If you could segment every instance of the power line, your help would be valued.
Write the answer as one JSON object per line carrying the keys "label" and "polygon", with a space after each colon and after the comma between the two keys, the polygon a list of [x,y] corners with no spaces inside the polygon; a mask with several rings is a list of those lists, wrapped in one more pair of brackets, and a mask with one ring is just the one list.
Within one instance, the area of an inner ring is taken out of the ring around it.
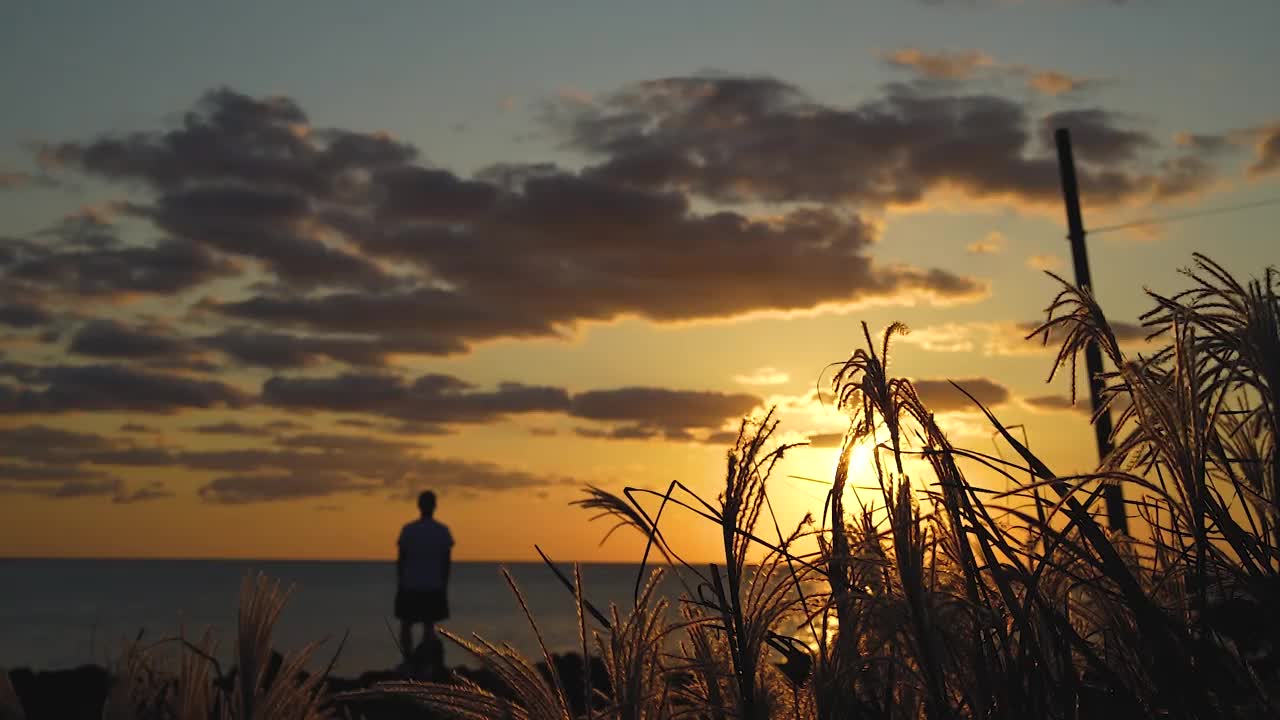
{"label": "power line", "polygon": [[1119,224],[1088,230],[1088,235],[1093,235],[1141,226],[1164,224],[1190,219],[1263,207],[1280,204],[1280,197],[1246,203],[1178,214],[1134,220]]}

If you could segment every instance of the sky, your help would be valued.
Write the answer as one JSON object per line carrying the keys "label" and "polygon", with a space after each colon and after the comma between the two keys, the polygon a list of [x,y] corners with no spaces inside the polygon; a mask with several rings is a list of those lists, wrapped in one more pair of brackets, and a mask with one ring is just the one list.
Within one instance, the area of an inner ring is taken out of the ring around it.
{"label": "sky", "polygon": [[[1280,96],[1273,92],[1280,5],[1268,2],[1101,1],[424,3],[21,3],[0,10],[0,554],[9,556],[388,558],[418,490],[435,489],[460,560],[530,560],[536,544],[558,560],[636,560],[643,540],[616,533],[571,503],[585,486],[662,488],[675,479],[713,500],[741,420],[776,407],[778,441],[812,443],[789,452],[770,484],[783,524],[819,511],[848,419],[828,398],[829,367],[897,320],[911,331],[895,340],[891,371],[913,380],[955,444],[998,453],[990,425],[945,382],[957,380],[1010,424],[1024,425],[1031,447],[1063,472],[1086,470],[1096,460],[1085,407],[1071,404],[1070,372],[1047,384],[1054,350],[1024,340],[1060,286],[1045,271],[1071,275],[1052,129],[1072,131],[1096,294],[1129,352],[1143,352],[1145,291],[1177,292],[1197,251],[1246,278],[1273,263],[1280,192]],[[714,527],[674,515],[668,530],[691,559],[715,557]],[[1226,208],[1230,212],[1106,231],[1106,227]]]}

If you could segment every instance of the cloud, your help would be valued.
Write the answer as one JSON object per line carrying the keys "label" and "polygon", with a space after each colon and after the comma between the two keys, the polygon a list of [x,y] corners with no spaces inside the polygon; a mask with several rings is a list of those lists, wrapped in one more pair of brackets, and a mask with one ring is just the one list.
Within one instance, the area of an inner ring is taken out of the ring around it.
{"label": "cloud", "polygon": [[649,440],[660,436],[661,430],[641,425],[625,425],[606,430],[597,428],[574,428],[574,433],[581,437],[595,439],[626,440]]}
{"label": "cloud", "polygon": [[580,428],[574,432],[583,437],[622,439],[648,439],[660,436],[675,440],[695,439],[690,431],[713,432],[729,421],[738,420],[762,403],[756,395],[643,387],[595,390],[572,395],[562,388],[503,383],[494,390],[481,390],[453,376],[436,374],[421,376],[409,382],[393,375],[349,373],[325,378],[273,378],[264,383],[261,401],[267,405],[292,410],[367,413],[428,425],[409,429],[413,432],[439,433],[443,424],[488,422],[521,413],[555,413],[616,425],[610,429]]}
{"label": "cloud", "polygon": [[218,258],[206,248],[190,241],[167,239],[148,245],[113,244],[103,247],[70,247],[60,244],[56,249],[32,244],[25,244],[6,261],[0,263],[0,273],[6,281],[38,293],[60,293],[74,297],[119,297],[134,294],[173,295],[234,272],[233,266]]}
{"label": "cloud", "polygon": [[425,423],[470,423],[485,422],[515,413],[564,411],[569,405],[569,394],[562,389],[506,383],[491,391],[478,390],[456,377],[439,374],[423,375],[409,383],[393,375],[348,373],[337,376],[322,378],[299,378],[273,377],[263,384],[262,401],[269,406],[298,410],[318,410],[340,412],[376,413],[384,416]]}
{"label": "cloud", "polygon": [[24,329],[36,327],[50,323],[53,319],[53,315],[44,309],[36,305],[20,302],[0,304],[0,325],[5,325],[10,327]]}
{"label": "cloud", "polygon": [[1042,254],[1029,256],[1026,262],[1027,266],[1033,269],[1043,271],[1057,271],[1062,267],[1063,262],[1060,256],[1048,254]]}
{"label": "cloud", "polygon": [[1070,130],[1073,153],[1084,161],[1103,164],[1117,164],[1132,162],[1144,151],[1158,146],[1156,140],[1146,132],[1123,128],[1123,117],[1102,108],[1093,108],[1061,111],[1049,114],[1041,122],[1041,139],[1046,147],[1055,147],[1054,133],[1059,127]]}
{"label": "cloud", "polygon": [[[827,105],[807,97],[799,88],[774,78],[710,75],[668,78],[639,83],[613,94],[593,108],[565,107],[551,119],[569,139],[572,146],[600,160],[587,174],[636,187],[676,189],[722,203],[763,202],[817,202],[874,206],[919,203],[931,190],[958,190],[973,198],[1042,205],[1060,202],[1056,161],[1049,148],[1032,143],[1037,125],[1027,104],[993,94],[940,94],[901,84],[888,85],[881,96],[850,107]],[[1142,149],[1144,159],[1159,161],[1158,143],[1119,125],[1119,115],[1097,109],[1059,118],[1081,121],[1081,141],[1087,159],[1078,170],[1082,191],[1091,205],[1114,206],[1149,199],[1159,175],[1135,162],[1116,167],[1111,161]]]}
{"label": "cloud", "polygon": [[123,491],[116,494],[112,501],[116,504],[130,504],[171,498],[177,496],[162,483],[156,482],[132,491]]}
{"label": "cloud", "polygon": [[[955,412],[979,412],[971,400],[953,386],[951,380],[921,379],[912,381],[920,399],[928,410],[936,413]],[[998,382],[985,378],[964,378],[953,381],[988,408],[1007,403],[1011,397],[1009,390]]]}
{"label": "cloud", "polygon": [[[324,358],[373,367],[400,353],[443,355],[465,352],[475,341],[561,335],[579,323],[637,316],[662,321],[731,317],[753,312],[808,310],[824,306],[920,297],[942,302],[973,300],[986,293],[984,282],[937,269],[875,264],[869,254],[876,230],[856,215],[801,207],[777,217],[698,208],[692,191],[635,186],[597,173],[511,164],[467,178],[420,163],[418,149],[383,134],[315,128],[299,104],[285,97],[255,98],[224,88],[208,92],[176,127],[44,145],[40,163],[51,172],[83,174],[144,190],[151,196],[119,206],[122,219],[148,225],[163,236],[153,245],[106,243],[91,251],[33,250],[12,262],[7,274],[48,289],[81,294],[180,293],[227,273],[249,280],[229,297],[208,296],[197,310],[246,323],[205,338],[211,346],[246,364],[283,368],[305,366]],[[147,253],[173,252],[188,250],[187,271],[154,276],[124,273],[123,267],[145,267]],[[120,232],[110,219],[98,218],[98,232],[112,238]],[[590,112],[595,104],[560,98],[574,108]],[[771,277],[771,293],[757,292],[764,275]],[[100,264],[111,272],[89,272]]]}
{"label": "cloud", "polygon": [[1047,95],[1055,96],[1079,91],[1094,84],[1095,81],[1052,70],[1036,70],[1027,68],[1026,73],[1028,87]]}
{"label": "cloud", "polygon": [[893,66],[911,69],[927,78],[949,80],[964,80],[972,76],[978,69],[991,66],[994,61],[989,55],[977,50],[929,53],[916,48],[902,48],[882,55],[886,62]]}
{"label": "cloud", "polygon": [[755,370],[750,373],[746,374],[735,375],[733,379],[737,383],[747,385],[759,386],[766,385],[778,385],[787,383],[791,378],[787,373],[771,367],[762,367]]}
{"label": "cloud", "polygon": [[944,51],[930,52],[916,48],[903,48],[881,55],[886,63],[892,66],[911,70],[921,79],[934,82],[962,83],[983,74],[990,78],[1006,76],[1021,79],[1029,89],[1046,95],[1055,96],[1081,91],[1096,84],[1096,80],[1076,76],[1057,70],[1038,68],[1022,64],[997,63],[989,54],[975,49],[951,52]]}
{"label": "cloud", "polygon": [[1043,395],[1023,398],[1022,402],[1035,410],[1053,412],[1079,412],[1087,414],[1091,412],[1086,403],[1078,402],[1073,404],[1070,397],[1061,395]]}
{"label": "cloud", "polygon": [[274,436],[274,446],[203,450],[135,445],[117,438],[34,425],[0,429],[0,449],[6,459],[0,462],[0,492],[19,492],[57,497],[110,496],[115,503],[139,502],[173,496],[163,483],[151,483],[132,490],[105,468],[124,467],[180,468],[196,472],[221,474],[201,485],[197,494],[208,502],[232,504],[315,497],[354,492],[377,493],[399,497],[428,484],[439,489],[494,490],[526,489],[573,483],[571,478],[452,458],[423,457],[424,444],[354,434],[308,433]]}
{"label": "cloud", "polygon": [[198,425],[187,429],[192,432],[203,434],[226,435],[237,435],[249,437],[269,437],[282,430],[303,430],[308,427],[303,424],[287,420],[278,420],[260,424],[246,423],[238,421],[231,420],[218,423]]}
{"label": "cloud", "polygon": [[295,287],[334,286],[389,287],[393,281],[377,264],[363,257],[329,245],[310,235],[313,211],[309,198],[299,192],[232,186],[211,186],[172,191],[160,197],[155,206],[135,207],[133,212],[152,221],[156,227],[176,237],[187,239],[222,252],[256,259],[283,281]]}
{"label": "cloud", "polygon": [[[122,479],[106,471],[79,465],[74,455],[100,445],[104,440],[96,436],[56,430],[39,426],[28,426],[0,432],[0,445],[5,447],[7,458],[18,458],[21,462],[0,461],[0,494],[25,494],[57,499],[109,496],[115,504],[124,504],[164,498],[173,496],[162,483],[156,482],[131,491]],[[51,446],[21,446],[22,441],[50,441]]]}
{"label": "cloud", "polygon": [[998,254],[1002,251],[1005,244],[1005,239],[1002,233],[998,231],[992,231],[983,238],[967,245],[966,250],[969,254],[982,255],[991,255]]}
{"label": "cloud", "polygon": [[72,337],[67,349],[71,353],[101,358],[120,359],[182,358],[194,354],[197,350],[167,327],[154,330],[127,327],[113,320],[91,320],[83,325]]}
{"label": "cloud", "polygon": [[8,367],[1,374],[13,375],[24,384],[17,388],[0,383],[0,413],[58,413],[76,411],[120,411],[168,413],[197,408],[241,408],[249,404],[252,399],[233,387],[217,380],[198,379],[174,374],[137,370],[120,365],[54,365],[41,367],[27,366]]}
{"label": "cloud", "polygon": [[840,433],[818,433],[809,435],[807,439],[809,447],[817,449],[836,448],[842,447],[845,436],[845,433]]}
{"label": "cloud", "polygon": [[354,337],[350,336],[316,336],[253,330],[249,328],[235,328],[198,339],[200,344],[223,353],[235,361],[244,365],[278,369],[303,368],[317,364],[327,359],[358,366],[382,367],[389,364],[392,356],[410,354],[443,355],[462,351],[464,347],[461,343],[430,336],[418,337],[408,334],[399,335]]}
{"label": "cloud", "polygon": [[969,325],[956,323],[926,326],[921,328],[913,328],[907,333],[896,338],[896,342],[903,342],[917,346],[932,352],[968,352],[974,350],[973,330]]}
{"label": "cloud", "polygon": [[[933,352],[969,352],[977,350],[984,356],[1014,356],[1037,355],[1057,352],[1059,341],[1052,333],[1047,343],[1039,337],[1028,339],[1029,335],[1040,325],[1040,321],[1011,322],[989,321],[983,322],[949,323],[912,328],[908,334],[897,338],[897,341],[912,344]],[[1150,329],[1134,323],[1114,320],[1109,322],[1120,345],[1133,347],[1144,344]]]}
{"label": "cloud", "polygon": [[751,394],[677,390],[649,387],[631,387],[612,390],[597,390],[574,395],[568,413],[575,417],[600,421],[629,423],[637,426],[671,432],[699,428],[717,429],[727,421],[739,419],[760,405],[762,399]]}
{"label": "cloud", "polygon": [[1264,176],[1280,170],[1280,122],[1260,129],[1254,132],[1257,138],[1255,145],[1255,159],[1248,169],[1249,176],[1255,178]]}
{"label": "cloud", "polygon": [[55,180],[45,175],[40,175],[23,172],[8,171],[0,170],[0,191],[19,190],[37,188],[49,188],[58,186]]}
{"label": "cloud", "polygon": [[229,183],[266,184],[334,199],[341,195],[343,174],[403,163],[416,157],[417,151],[382,134],[360,134],[339,130],[311,131],[304,111],[290,99],[278,96],[256,99],[222,87],[204,94],[193,112],[185,113],[180,127],[164,131],[142,131],[120,136],[106,136],[87,143],[71,142],[46,145],[40,152],[41,164],[50,169],[72,167],[109,179],[141,182],[161,190],[212,180]]}
{"label": "cloud", "polygon": [[334,494],[376,490],[380,486],[376,483],[356,480],[338,473],[302,474],[239,475],[219,477],[201,486],[198,490],[199,497],[208,502],[220,504],[237,504],[304,499],[330,496]]}
{"label": "cloud", "polygon": [[[366,243],[378,252],[398,256],[449,283],[455,290],[434,286],[383,292],[339,292],[316,296],[258,296],[243,301],[207,304],[206,309],[237,319],[324,332],[360,332],[399,336],[429,327],[419,342],[436,344],[435,353],[455,352],[474,342],[491,338],[553,336],[583,320],[606,321],[631,314],[658,321],[729,317],[752,312],[806,310],[825,305],[920,297],[943,303],[976,299],[987,292],[983,282],[940,270],[922,270],[906,266],[877,267],[865,253],[875,235],[870,226],[831,210],[801,209],[773,219],[753,219],[735,213],[693,214],[680,194],[625,188],[600,180],[560,175],[526,181],[522,192],[507,198],[499,215],[469,227],[414,226],[389,236],[368,235]],[[759,292],[767,277],[771,292]]]}

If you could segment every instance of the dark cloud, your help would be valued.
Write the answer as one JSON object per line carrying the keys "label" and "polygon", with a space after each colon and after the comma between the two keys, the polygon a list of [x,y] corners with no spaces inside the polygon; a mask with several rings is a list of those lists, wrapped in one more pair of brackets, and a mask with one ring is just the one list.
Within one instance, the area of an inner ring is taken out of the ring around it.
{"label": "dark cloud", "polygon": [[713,445],[730,446],[734,445],[738,439],[739,435],[738,431],[718,431],[709,434],[703,440],[704,443]]}
{"label": "dark cloud", "polygon": [[660,436],[661,431],[657,429],[640,425],[625,425],[610,429],[588,428],[580,427],[574,428],[574,433],[581,437],[593,439],[632,440],[648,440]]}
{"label": "dark cloud", "polygon": [[224,353],[241,364],[277,369],[302,368],[329,359],[357,366],[385,366],[394,354],[442,355],[462,351],[465,347],[460,343],[430,336],[420,337],[409,335],[358,338],[326,336],[312,336],[273,332],[263,332],[250,329],[231,329],[200,340],[201,344]]}
{"label": "dark cloud", "polygon": [[31,304],[19,302],[0,304],[0,325],[25,329],[47,324],[53,320],[53,315],[41,307]]}
{"label": "dark cloud", "polygon": [[155,432],[155,429],[139,423],[130,422],[122,424],[119,428],[120,432],[133,433],[150,433]]}
{"label": "dark cloud", "polygon": [[1123,118],[1114,113],[1097,107],[1087,109],[1060,111],[1046,116],[1042,122],[1042,140],[1047,148],[1055,147],[1054,134],[1058,128],[1069,129],[1074,154],[1084,161],[1103,164],[1116,164],[1129,162],[1137,158],[1142,152],[1158,145],[1155,139],[1146,132],[1123,128]]}
{"label": "dark cloud", "polygon": [[1043,395],[1024,398],[1023,401],[1034,409],[1048,411],[1080,412],[1087,414],[1091,412],[1087,405],[1081,402],[1073,403],[1070,397],[1061,395]]}
{"label": "dark cloud", "polygon": [[348,492],[383,493],[399,497],[426,485],[440,489],[499,490],[535,488],[574,482],[568,478],[507,468],[491,463],[421,456],[424,444],[406,441],[395,441],[364,435],[315,433],[275,436],[274,447],[248,447],[213,450],[192,450],[173,447],[143,447],[105,436],[61,430],[36,424],[0,430],[0,450],[7,458],[0,462],[0,493],[27,493],[53,497],[110,496],[117,503],[139,502],[173,495],[163,483],[153,483],[132,489],[104,468],[127,467],[180,468],[188,471],[223,474],[200,487],[199,495],[208,502],[240,503],[322,496]]}
{"label": "dark cloud", "polygon": [[379,484],[353,479],[346,475],[335,473],[320,473],[318,474],[242,475],[219,477],[200,487],[197,494],[206,501],[221,504],[237,504],[317,498],[342,493],[378,490]]}
{"label": "dark cloud", "polygon": [[104,479],[102,480],[70,480],[51,487],[32,490],[31,493],[59,499],[70,499],[87,497],[106,496],[120,497],[123,482],[118,479]]}
{"label": "dark cloud", "polygon": [[841,448],[845,437],[845,433],[817,433],[810,435],[807,439],[809,447],[821,449],[830,448]]}
{"label": "dark cloud", "polygon": [[402,164],[416,158],[417,150],[384,135],[355,133],[339,130],[313,130],[300,106],[285,97],[253,98],[223,87],[205,94],[192,112],[185,113],[180,127],[166,131],[148,131],[105,137],[86,143],[73,142],[48,145],[41,150],[41,162],[50,169],[70,167],[109,179],[141,182],[161,191],[210,182],[270,186],[323,197],[339,196],[353,173]]}
{"label": "dark cloud", "polygon": [[103,358],[124,359],[176,358],[193,354],[196,350],[190,343],[168,331],[154,331],[138,328],[132,328],[111,320],[93,320],[83,325],[72,337],[67,350],[72,353]]}
{"label": "dark cloud", "polygon": [[940,301],[973,299],[985,293],[984,283],[939,270],[926,271],[904,266],[878,269],[866,254],[875,232],[860,221],[829,210],[798,210],[767,222],[728,212],[705,215],[692,214],[679,194],[623,188],[601,180],[559,175],[529,180],[520,194],[509,196],[497,216],[471,227],[413,226],[391,234],[369,234],[366,244],[377,252],[406,258],[452,287],[430,286],[391,292],[341,292],[315,296],[260,296],[237,302],[209,303],[206,308],[234,318],[325,332],[360,333],[377,332],[396,337],[419,331],[420,352],[454,353],[472,342],[494,338],[556,335],[577,322],[637,315],[660,321],[731,316],[751,311],[808,309],[823,304],[922,294]]}
{"label": "dark cloud", "polygon": [[[977,406],[947,380],[924,379],[911,381],[919,397],[927,409],[933,412],[978,411]],[[1005,386],[986,378],[966,378],[953,381],[987,407],[994,407],[1008,402],[1011,396],[1009,391]]]}
{"label": "dark cloud", "polygon": [[113,503],[120,504],[128,504],[172,498],[176,495],[162,483],[156,482],[132,491],[124,491],[117,493],[113,499]]}
{"label": "dark cloud", "polygon": [[1209,186],[1216,176],[1215,168],[1205,157],[1195,154],[1189,154],[1167,159],[1161,163],[1161,170],[1154,189],[1155,198],[1160,201],[1171,200],[1199,193]]}
{"label": "dark cloud", "polygon": [[216,380],[198,379],[174,374],[137,370],[118,365],[56,365],[41,367],[21,366],[9,369],[6,373],[15,376],[23,385],[16,388],[0,383],[0,413],[55,413],[75,411],[126,411],[168,413],[185,409],[222,407],[237,408],[249,405],[250,398],[231,386]]}
{"label": "dark cloud", "polygon": [[381,173],[378,178],[382,193],[378,207],[378,214],[383,220],[404,221],[465,222],[482,218],[489,214],[500,197],[500,190],[488,182],[463,180],[444,170],[411,166],[401,166]]}
{"label": "dark cloud", "polygon": [[572,477],[533,473],[526,471],[508,469],[493,463],[446,459],[429,458],[406,475],[398,485],[406,491],[406,496],[413,497],[422,489],[432,488],[483,491],[530,489],[554,486],[574,485],[578,482]]}
{"label": "dark cloud", "polygon": [[367,436],[360,436],[332,433],[308,433],[276,438],[276,444],[282,447],[302,449],[315,449],[327,451],[341,451],[348,450],[362,452],[383,452],[425,449],[425,445],[409,442],[388,440]]}
{"label": "dark cloud", "polygon": [[[676,188],[723,202],[751,201],[857,203],[875,206],[919,201],[929,190],[952,186],[978,198],[1007,198],[1025,202],[1050,203],[1060,200],[1054,154],[1031,143],[1036,126],[1024,104],[992,94],[941,95],[902,85],[890,85],[882,97],[848,108],[815,103],[795,87],[768,77],[708,76],[669,78],[636,84],[593,106],[566,106],[554,119],[568,135],[573,146],[603,159],[589,172],[619,183],[654,188]],[[1112,205],[1148,197],[1156,178],[1136,171],[1081,167],[1080,184],[1090,203]],[[1110,125],[1114,115],[1086,116],[1092,122],[1082,129],[1081,143],[1090,158],[1115,155],[1116,140],[1146,146]]]}
{"label": "dark cloud", "polygon": [[0,429],[0,455],[9,458],[17,458],[29,462],[58,465],[73,465],[82,453],[109,449],[115,445],[112,441],[102,435],[72,431],[40,425],[27,425]]}
{"label": "dark cloud", "polygon": [[634,433],[657,430],[673,432],[697,428],[717,429],[728,420],[737,420],[761,404],[761,398],[750,394],[676,390],[648,387],[632,387],[620,389],[583,392],[573,396],[569,412],[572,416],[599,421],[628,423],[626,427],[617,429],[613,432]]}
{"label": "dark cloud", "polygon": [[[578,323],[635,315],[662,321],[733,316],[754,311],[811,309],[819,305],[916,296],[942,301],[972,300],[986,293],[984,283],[943,270],[875,265],[869,254],[876,230],[856,216],[811,208],[765,219],[722,210],[695,210],[694,196],[713,193],[673,186],[644,186],[597,169],[583,174],[541,164],[494,167],[472,179],[419,164],[416,149],[382,135],[314,128],[300,106],[285,97],[253,98],[225,89],[208,92],[175,128],[46,145],[40,153],[45,167],[143,186],[152,197],[116,208],[129,221],[146,223],[165,237],[155,247],[106,242],[98,247],[24,253],[7,271],[11,277],[81,295],[184,291],[234,268],[244,279],[258,279],[256,271],[231,265],[227,255],[253,259],[268,276],[252,297],[209,298],[201,307],[260,327],[223,330],[206,340],[241,363],[280,368],[303,367],[323,357],[354,365],[377,366],[398,353],[441,355],[463,352],[473,343],[493,338],[561,335]],[[160,249],[172,255],[183,249],[184,272],[146,273]],[[737,94],[744,103],[765,83],[757,82]],[[799,97],[788,85],[772,80],[777,94]],[[104,220],[98,230],[109,238],[119,230]],[[311,335],[284,334],[282,329],[307,329]]]}
{"label": "dark cloud", "polygon": [[263,386],[262,399],[265,404],[288,409],[375,413],[409,421],[430,423],[466,423],[485,422],[513,413],[565,411],[569,404],[568,394],[563,389],[506,383],[492,391],[478,390],[456,377],[435,374],[422,376],[411,382],[389,375],[350,373],[328,378],[271,378]]}
{"label": "dark cloud", "polygon": [[6,281],[37,290],[91,297],[128,295],[134,293],[168,295],[179,293],[235,271],[233,266],[218,258],[201,245],[186,240],[170,239],[150,245],[126,245],[91,248],[50,248],[33,245],[23,246],[0,270],[0,276]]}
{"label": "dark cloud", "polygon": [[0,483],[6,484],[27,483],[43,483],[51,481],[77,481],[100,480],[112,477],[107,473],[102,471],[74,466],[56,465],[31,465],[0,462]]}
{"label": "dark cloud", "polygon": [[414,497],[420,489],[480,491],[525,490],[574,483],[570,478],[509,469],[490,463],[450,459],[428,458],[419,461],[396,476],[380,482],[362,480],[344,472],[324,472],[225,476],[214,480],[199,489],[199,495],[206,501],[225,504],[234,504],[315,498],[355,492],[370,493],[389,490],[399,497]]}
{"label": "dark cloud", "polygon": [[150,219],[157,227],[177,237],[185,238],[223,252],[258,259],[279,278],[295,287],[309,287],[320,284],[385,287],[391,280],[376,264],[364,258],[331,246],[306,234],[313,211],[306,196],[294,192],[230,186],[192,188],[163,195],[153,207],[138,207],[134,212]]}
{"label": "dark cloud", "polygon": [[[61,432],[38,426],[29,427],[0,431],[0,443],[6,444],[10,457],[16,456],[24,460],[20,463],[0,461],[0,494],[26,494],[58,499],[110,496],[114,503],[123,504],[173,496],[162,483],[153,483],[131,491],[122,479],[102,470],[75,464],[66,464],[68,457],[60,450],[68,450],[68,439],[71,447],[82,449],[104,440],[95,436]],[[55,442],[54,448],[12,447],[13,443],[37,438]]]}
{"label": "dark cloud", "polygon": [[269,437],[281,430],[304,430],[308,427],[303,424],[287,420],[279,420],[261,424],[244,423],[238,421],[230,420],[218,423],[198,425],[188,429],[193,432],[204,434],[238,435],[250,437]]}

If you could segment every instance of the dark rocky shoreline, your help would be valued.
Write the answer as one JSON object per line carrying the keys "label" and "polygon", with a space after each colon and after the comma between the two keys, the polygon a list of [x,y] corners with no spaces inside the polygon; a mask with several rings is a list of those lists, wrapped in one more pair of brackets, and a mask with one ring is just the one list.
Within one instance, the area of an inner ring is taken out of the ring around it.
{"label": "dark rocky shoreline", "polygon": [[[22,668],[9,671],[9,678],[22,704],[28,720],[100,720],[104,703],[113,681],[109,670],[97,665],[86,665],[71,669],[38,671]],[[329,677],[324,684],[337,707],[348,709],[351,716],[375,720],[398,718],[435,718],[434,714],[402,698],[341,698],[341,694],[372,688],[380,682],[404,680],[404,676],[388,671],[371,671],[352,678]],[[553,660],[571,701],[580,704],[584,695],[581,680],[583,671],[581,655],[571,654],[553,655]],[[446,683],[452,678],[464,678],[500,695],[507,694],[494,674],[484,669],[458,666],[432,679]],[[608,684],[603,667],[597,659],[593,658],[591,672],[593,686],[607,693]],[[537,666],[544,676],[548,675],[546,662],[539,662]],[[230,682],[229,677],[215,682]]]}

